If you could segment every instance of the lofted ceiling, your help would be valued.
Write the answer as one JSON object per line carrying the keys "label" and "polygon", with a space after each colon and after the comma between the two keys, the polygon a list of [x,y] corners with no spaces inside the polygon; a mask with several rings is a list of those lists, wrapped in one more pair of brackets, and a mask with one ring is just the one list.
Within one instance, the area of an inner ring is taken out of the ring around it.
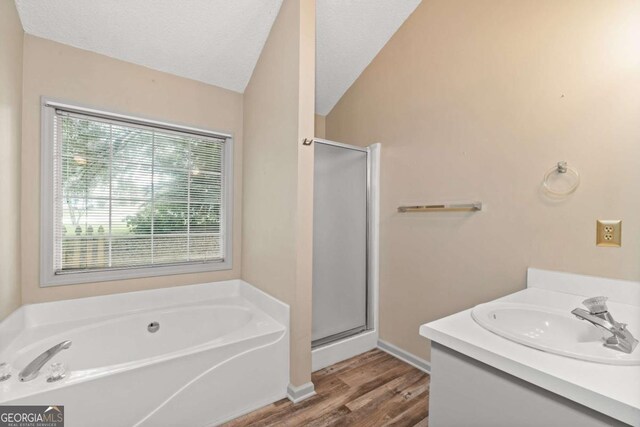
{"label": "lofted ceiling", "polygon": [[25,32],[33,35],[162,71],[240,92],[244,91],[283,0],[45,0],[15,0]]}
{"label": "lofted ceiling", "polygon": [[317,47],[316,52],[316,114],[327,115],[347,90],[354,82],[418,5],[422,0],[316,0]]}
{"label": "lofted ceiling", "polygon": [[[191,0],[187,2],[172,0],[15,0],[26,33],[162,71],[240,92],[244,92],[283,0]],[[420,0],[316,0],[317,18],[316,113],[326,115],[420,2]]]}

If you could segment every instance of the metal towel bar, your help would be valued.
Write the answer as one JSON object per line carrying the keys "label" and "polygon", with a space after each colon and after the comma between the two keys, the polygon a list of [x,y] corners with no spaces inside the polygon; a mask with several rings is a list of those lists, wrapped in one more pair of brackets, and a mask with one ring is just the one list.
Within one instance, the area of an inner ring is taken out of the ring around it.
{"label": "metal towel bar", "polygon": [[462,211],[480,211],[482,208],[482,202],[471,202],[473,203],[455,204],[443,204],[429,205],[407,206],[402,206],[398,207],[398,212],[402,213],[415,212],[439,212]]}

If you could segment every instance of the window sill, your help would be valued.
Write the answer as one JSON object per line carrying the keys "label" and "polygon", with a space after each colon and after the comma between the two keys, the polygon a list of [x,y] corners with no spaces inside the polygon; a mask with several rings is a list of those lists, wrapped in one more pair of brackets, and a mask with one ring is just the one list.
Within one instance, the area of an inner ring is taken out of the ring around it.
{"label": "window sill", "polygon": [[233,269],[231,260],[194,264],[160,266],[146,267],[115,270],[61,274],[56,275],[52,272],[47,274],[41,272],[40,287],[46,287],[112,281],[149,277],[167,276],[174,275],[207,272],[229,270]]}

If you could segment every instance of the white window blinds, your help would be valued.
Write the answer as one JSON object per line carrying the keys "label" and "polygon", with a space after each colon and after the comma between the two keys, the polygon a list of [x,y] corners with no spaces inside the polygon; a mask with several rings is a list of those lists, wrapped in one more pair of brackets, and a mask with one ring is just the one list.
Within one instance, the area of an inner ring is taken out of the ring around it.
{"label": "white window blinds", "polygon": [[97,271],[224,261],[225,247],[224,206],[225,138],[220,138],[56,109],[53,115],[53,254],[54,274]]}

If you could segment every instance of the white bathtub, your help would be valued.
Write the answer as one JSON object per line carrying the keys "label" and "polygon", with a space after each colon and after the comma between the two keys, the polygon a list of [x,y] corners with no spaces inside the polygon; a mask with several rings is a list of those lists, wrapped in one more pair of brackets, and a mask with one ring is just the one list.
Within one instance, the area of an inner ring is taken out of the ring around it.
{"label": "white bathtub", "polygon": [[[0,324],[0,363],[7,362],[12,366],[12,377],[0,383],[0,405],[36,404],[65,406],[65,426],[200,426],[215,425],[284,397],[289,380],[289,307],[240,280],[230,281],[23,306]],[[55,356],[32,382],[19,382],[17,373],[43,351],[64,340],[72,340],[72,346]],[[48,365],[53,362],[64,362],[68,372],[64,379],[51,383],[46,381]],[[148,332],[147,325],[157,321],[161,327],[154,333]]]}

